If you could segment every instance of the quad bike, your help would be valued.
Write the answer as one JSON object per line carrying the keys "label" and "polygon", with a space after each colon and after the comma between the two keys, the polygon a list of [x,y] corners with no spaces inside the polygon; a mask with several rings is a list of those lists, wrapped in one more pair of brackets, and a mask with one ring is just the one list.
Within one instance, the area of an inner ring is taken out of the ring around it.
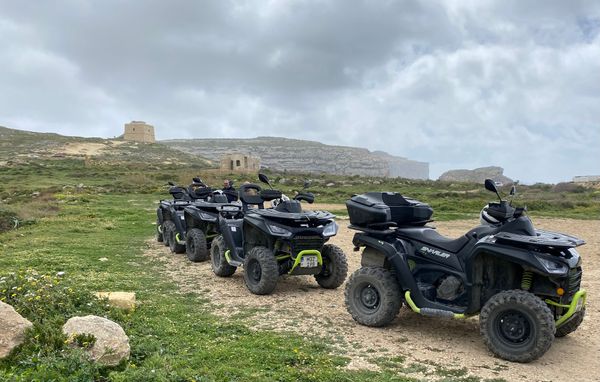
{"label": "quad bike", "polygon": [[177,236],[178,232],[185,232],[184,209],[196,200],[207,198],[212,191],[196,176],[188,187],[179,186],[171,182],[167,183],[170,185],[169,192],[174,198],[171,200],[161,200],[157,209],[156,238],[158,242],[162,242],[167,246],[169,246],[171,251],[177,253],[183,253],[185,250],[185,243],[180,241]]}
{"label": "quad bike", "polygon": [[210,255],[209,252],[213,240],[220,232],[218,221],[220,213],[220,207],[224,205],[230,205],[238,199],[237,192],[234,196],[226,190],[217,190],[213,191],[208,188],[206,189],[211,191],[205,199],[200,198],[194,201],[184,208],[183,219],[184,223],[181,228],[185,227],[186,231],[180,231],[176,234],[178,240],[185,243],[185,249],[187,256],[190,261],[197,262],[208,260]]}
{"label": "quad bike", "polygon": [[[280,275],[313,275],[320,287],[332,289],[339,287],[345,280],[347,273],[347,262],[345,254],[339,247],[325,243],[333,236],[337,234],[338,227],[331,213],[323,211],[302,211],[301,201],[313,203],[314,195],[303,190],[291,200],[277,190],[273,190],[266,175],[259,174],[259,179],[272,188],[263,190],[257,184],[244,184],[239,188],[240,206],[229,205],[221,207],[222,214],[219,218],[221,236],[214,238],[211,250],[211,264],[215,274],[224,277],[231,276],[239,266],[243,266],[245,284],[252,293],[262,295],[271,293],[275,289]],[[264,208],[265,201],[272,201],[273,208]]]}
{"label": "quad bike", "polygon": [[355,320],[364,325],[376,327],[388,324],[396,317],[403,303],[415,312],[425,316],[459,318],[479,314],[480,332],[487,346],[494,354],[509,361],[530,362],[543,355],[551,346],[555,337],[562,337],[576,330],[583,320],[585,313],[586,290],[579,288],[582,276],[581,259],[575,248],[585,241],[565,234],[536,230],[525,213],[527,209],[512,207],[512,201],[502,200],[492,180],[484,182],[486,189],[496,193],[500,202],[489,204],[481,213],[482,224],[456,239],[446,238],[427,225],[433,212],[428,205],[395,193],[369,193],[354,196],[346,202],[352,229],[360,231],[354,235],[353,242],[357,251],[363,246],[361,266],[350,278],[346,286],[345,301],[347,309]]}

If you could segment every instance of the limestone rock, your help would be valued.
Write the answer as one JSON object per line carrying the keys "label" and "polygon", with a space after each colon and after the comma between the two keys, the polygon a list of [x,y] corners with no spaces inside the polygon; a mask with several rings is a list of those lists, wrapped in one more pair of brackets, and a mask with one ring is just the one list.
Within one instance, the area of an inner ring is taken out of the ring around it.
{"label": "limestone rock", "polygon": [[123,309],[130,310],[134,310],[136,303],[136,296],[134,292],[97,292],[95,296],[101,299],[106,298],[111,306]]}
{"label": "limestone rock", "polygon": [[13,349],[22,344],[25,338],[25,331],[32,326],[31,322],[24,318],[18,313],[14,309],[11,305],[5,303],[0,301],[0,359],[6,357]]}
{"label": "limestone rock", "polygon": [[489,178],[504,185],[508,185],[513,183],[513,180],[503,175],[504,170],[502,167],[492,166],[468,170],[463,169],[459,170],[451,170],[444,173],[439,177],[439,181],[458,182],[470,182],[483,184],[484,180]]}
{"label": "limestone rock", "polygon": [[91,315],[81,317],[73,317],[68,320],[63,327],[63,332],[72,340],[76,335],[83,334],[93,335],[95,338],[95,343],[89,348],[86,351],[89,357],[100,364],[107,366],[116,366],[124,359],[128,359],[130,352],[129,339],[120,325],[108,319]]}
{"label": "limestone rock", "polygon": [[372,151],[362,148],[328,145],[318,142],[302,140],[270,137],[259,137],[250,139],[204,139],[160,141],[160,143],[185,152],[199,155],[214,160],[233,153],[246,153],[260,158],[261,166],[274,170],[281,171],[319,173],[343,175],[354,175],[429,179],[429,164],[425,162],[420,162],[378,151]]}

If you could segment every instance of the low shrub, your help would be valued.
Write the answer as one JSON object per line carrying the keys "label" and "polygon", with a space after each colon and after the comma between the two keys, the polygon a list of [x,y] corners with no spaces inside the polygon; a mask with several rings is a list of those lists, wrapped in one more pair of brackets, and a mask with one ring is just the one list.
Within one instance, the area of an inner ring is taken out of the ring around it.
{"label": "low shrub", "polygon": [[92,346],[95,340],[91,335],[83,335],[75,340],[81,347],[69,346],[69,341],[62,331],[62,327],[67,320],[74,316],[92,315],[104,316],[118,322],[127,320],[126,313],[111,309],[104,300],[97,299],[92,293],[70,284],[64,276],[56,275],[43,275],[31,270],[14,273],[10,273],[0,276],[0,300],[12,306],[19,313],[34,324],[27,332],[25,342],[6,358],[0,361],[0,380],[23,381],[62,380],[105,380],[110,370],[95,364],[84,356],[83,349]]}

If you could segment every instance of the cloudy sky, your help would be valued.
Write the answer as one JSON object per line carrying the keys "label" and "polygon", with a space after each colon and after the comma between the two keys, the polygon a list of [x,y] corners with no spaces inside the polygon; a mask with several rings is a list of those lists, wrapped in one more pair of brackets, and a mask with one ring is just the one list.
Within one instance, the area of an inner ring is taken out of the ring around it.
{"label": "cloudy sky", "polygon": [[431,163],[431,178],[448,169],[503,165],[506,175],[527,182],[569,180],[573,175],[600,174],[600,1],[572,1],[320,1],[80,1],[29,2],[0,0],[0,126],[73,135],[110,137],[121,133],[123,122],[142,119],[156,126],[157,138],[250,137],[270,135],[321,141],[325,143],[366,147]]}

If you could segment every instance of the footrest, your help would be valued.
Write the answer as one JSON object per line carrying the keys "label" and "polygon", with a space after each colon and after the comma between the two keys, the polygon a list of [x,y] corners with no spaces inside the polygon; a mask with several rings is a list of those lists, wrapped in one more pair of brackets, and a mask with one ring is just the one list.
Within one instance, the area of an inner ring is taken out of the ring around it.
{"label": "footrest", "polygon": [[411,297],[409,289],[405,293],[405,301],[414,312],[421,314],[425,316],[435,317],[450,318],[465,318],[465,315],[461,313],[455,313],[449,310],[436,309],[432,308],[419,308],[414,302]]}
{"label": "footrest", "polygon": [[454,318],[455,313],[451,311],[437,309],[427,308],[420,308],[420,313],[425,316],[435,317],[446,318]]}

